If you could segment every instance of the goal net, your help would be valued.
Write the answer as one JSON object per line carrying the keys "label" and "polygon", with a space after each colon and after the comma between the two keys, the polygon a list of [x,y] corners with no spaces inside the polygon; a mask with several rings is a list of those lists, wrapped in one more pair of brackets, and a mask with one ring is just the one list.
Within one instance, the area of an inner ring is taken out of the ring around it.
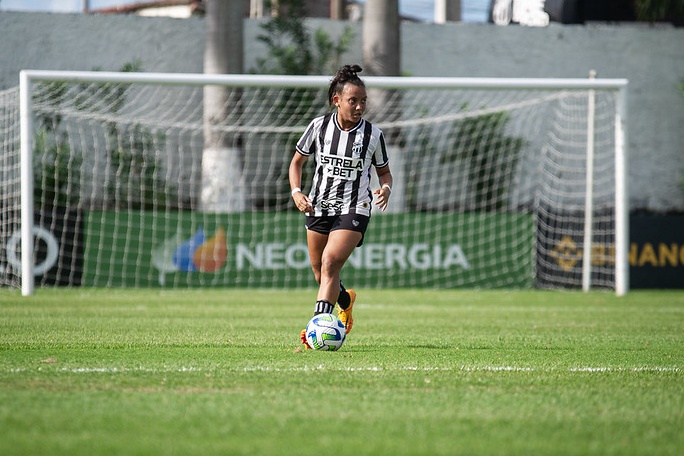
{"label": "goal net", "polygon": [[[311,119],[327,112],[327,76],[206,75],[138,73],[24,71],[21,88],[0,93],[0,186],[0,284],[32,293],[34,286],[133,287],[314,287],[309,264],[303,215],[296,211],[290,197],[288,167],[296,142]],[[356,249],[341,273],[343,281],[353,287],[606,288],[627,291],[627,213],[624,180],[624,80],[409,78],[365,77],[370,100],[365,117],[384,130],[395,184],[387,212],[374,211],[363,246]],[[309,190],[313,161],[309,159],[304,171],[304,192]]]}

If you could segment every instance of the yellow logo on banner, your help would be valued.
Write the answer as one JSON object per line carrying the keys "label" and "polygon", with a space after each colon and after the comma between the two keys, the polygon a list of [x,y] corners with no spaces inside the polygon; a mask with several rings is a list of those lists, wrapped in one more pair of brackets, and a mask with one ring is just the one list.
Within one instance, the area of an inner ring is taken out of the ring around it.
{"label": "yellow logo on banner", "polygon": [[[583,257],[583,251],[579,248],[577,244],[571,237],[566,235],[558,242],[550,253],[562,270],[569,271],[576,267]],[[607,264],[614,264],[615,258],[614,245],[598,244],[593,244],[591,250],[591,264],[595,266],[603,266]]]}
{"label": "yellow logo on banner", "polygon": [[559,241],[551,252],[551,256],[556,259],[557,263],[564,271],[568,271],[574,268],[581,259],[582,257],[582,252],[577,247],[577,245],[570,236],[563,236],[563,238]]}

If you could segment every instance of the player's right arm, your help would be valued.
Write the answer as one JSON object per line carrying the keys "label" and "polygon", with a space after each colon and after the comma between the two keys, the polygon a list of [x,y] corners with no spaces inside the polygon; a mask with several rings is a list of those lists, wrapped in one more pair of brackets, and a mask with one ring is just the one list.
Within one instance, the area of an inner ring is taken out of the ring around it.
{"label": "player's right arm", "polygon": [[297,151],[295,151],[289,167],[289,179],[293,200],[297,208],[302,212],[311,212],[313,209],[311,202],[308,196],[301,191],[303,166],[308,157]]}

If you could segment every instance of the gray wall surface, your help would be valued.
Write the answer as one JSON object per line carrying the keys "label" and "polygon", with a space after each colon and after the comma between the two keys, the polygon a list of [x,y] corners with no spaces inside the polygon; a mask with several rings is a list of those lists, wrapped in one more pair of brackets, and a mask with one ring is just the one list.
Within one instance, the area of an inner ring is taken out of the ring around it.
{"label": "gray wall surface", "polygon": [[[677,86],[684,77],[684,29],[650,27],[642,25],[593,25],[589,26],[553,24],[545,28],[458,23],[441,25],[404,22],[401,29],[401,65],[404,76],[498,77],[529,77],[584,78],[593,68],[600,78],[629,78],[628,103],[628,133],[630,206],[633,210],[684,211],[684,192],[680,185],[684,168],[684,98]],[[201,73],[203,68],[204,22],[201,18],[182,19],[37,13],[0,12],[0,90],[18,85],[20,69],[90,70],[96,68],[112,71],[120,69],[123,64],[139,58],[146,72]],[[264,46],[254,38],[261,33],[258,20],[245,20],[245,73],[254,68],[258,57],[264,55]],[[349,23],[356,30],[356,40],[345,61],[362,62],[361,23]],[[308,22],[312,28],[322,27],[334,37],[340,33],[345,23],[318,19]]]}

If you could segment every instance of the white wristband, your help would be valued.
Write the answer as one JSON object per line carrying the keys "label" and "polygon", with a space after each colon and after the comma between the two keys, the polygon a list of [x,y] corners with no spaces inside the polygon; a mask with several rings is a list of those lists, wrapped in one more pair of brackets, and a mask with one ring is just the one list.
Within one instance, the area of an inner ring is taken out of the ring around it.
{"label": "white wristband", "polygon": [[390,192],[391,194],[392,190],[392,189],[390,185],[388,184],[384,184],[383,183],[382,188],[387,188]]}
{"label": "white wristband", "polygon": [[295,187],[297,188],[292,189],[291,194],[293,197],[296,193],[301,192],[301,187]]}

